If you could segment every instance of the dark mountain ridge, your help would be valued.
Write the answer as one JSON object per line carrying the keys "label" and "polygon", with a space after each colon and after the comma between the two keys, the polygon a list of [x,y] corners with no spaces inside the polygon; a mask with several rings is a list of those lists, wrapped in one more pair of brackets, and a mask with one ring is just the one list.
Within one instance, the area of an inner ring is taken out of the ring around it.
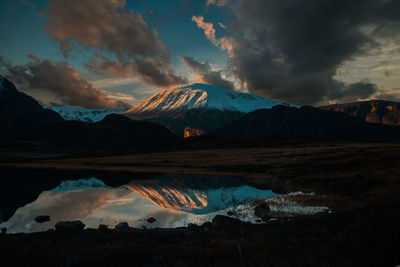
{"label": "dark mountain ridge", "polygon": [[240,138],[256,138],[277,135],[306,136],[324,138],[322,139],[342,140],[377,141],[400,141],[400,128],[391,126],[368,123],[362,120],[340,112],[328,111],[307,106],[297,108],[280,105],[269,109],[262,109],[250,113],[215,132],[216,135],[220,136]]}
{"label": "dark mountain ridge", "polygon": [[54,111],[42,108],[35,99],[17,90],[11,82],[0,76],[0,122],[2,129],[0,136],[1,148],[8,150],[19,150],[25,152],[29,150],[39,150],[48,152],[67,153],[114,153],[140,151],[152,151],[166,148],[180,139],[164,127],[155,123],[143,121],[135,121],[121,115],[111,114],[98,123],[87,123],[79,121],[67,121]]}
{"label": "dark mountain ridge", "polygon": [[395,126],[400,126],[400,104],[399,102],[380,100],[371,100],[367,101],[363,101],[341,104],[336,104],[325,106],[320,107],[321,109],[326,110],[330,110],[334,111],[343,112],[354,117],[364,120],[371,123],[377,123]]}

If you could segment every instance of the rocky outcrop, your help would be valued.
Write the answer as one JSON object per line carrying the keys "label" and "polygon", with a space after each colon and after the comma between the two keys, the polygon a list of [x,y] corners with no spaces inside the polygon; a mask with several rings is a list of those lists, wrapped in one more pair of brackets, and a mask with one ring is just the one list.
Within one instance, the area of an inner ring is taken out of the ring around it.
{"label": "rocky outcrop", "polygon": [[118,223],[115,227],[115,229],[124,230],[128,229],[130,228],[128,223],[126,222],[122,222]]}
{"label": "rocky outcrop", "polygon": [[357,102],[342,104],[337,104],[320,107],[321,109],[342,112],[352,116],[366,121],[370,123],[376,123],[389,125],[396,126],[400,126],[400,104],[399,102],[379,100],[372,100],[366,101]]}
{"label": "rocky outcrop", "polygon": [[50,221],[50,216],[48,215],[43,215],[35,217],[35,221],[39,223],[43,223],[49,221]]}
{"label": "rocky outcrop", "polygon": [[190,128],[192,127],[186,127],[184,130],[184,138],[188,138],[192,137],[201,136],[205,135],[205,131],[200,129]]}
{"label": "rocky outcrop", "polygon": [[261,204],[256,206],[254,209],[254,215],[260,218],[265,222],[269,220],[271,218],[269,214],[270,210],[269,205],[265,202]]}
{"label": "rocky outcrop", "polygon": [[148,218],[146,221],[149,223],[153,223],[157,221],[156,220],[154,217],[150,217],[152,218]]}

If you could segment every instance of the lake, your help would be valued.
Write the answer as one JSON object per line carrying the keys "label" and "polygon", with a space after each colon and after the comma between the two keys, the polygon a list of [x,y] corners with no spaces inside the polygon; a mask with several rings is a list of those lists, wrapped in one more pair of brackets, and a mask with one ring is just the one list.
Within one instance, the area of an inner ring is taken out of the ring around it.
{"label": "lake", "polygon": [[[22,203],[19,207],[15,207],[12,213],[0,224],[0,228],[6,227],[8,233],[45,231],[52,228],[58,221],[81,220],[88,228],[97,228],[101,223],[112,227],[121,222],[127,222],[131,227],[142,228],[170,228],[186,226],[190,223],[199,224],[209,221],[218,214],[226,215],[229,211],[242,220],[256,223],[260,221],[254,217],[253,210],[248,209],[246,205],[257,199],[268,199],[277,195],[271,190],[259,189],[246,184],[239,178],[233,177],[166,176],[162,175],[153,179],[135,180],[120,186],[110,186],[100,179],[95,177],[80,179],[64,179],[54,188],[40,191],[27,203]],[[42,215],[50,215],[50,221],[42,223],[35,222],[35,218]]]}

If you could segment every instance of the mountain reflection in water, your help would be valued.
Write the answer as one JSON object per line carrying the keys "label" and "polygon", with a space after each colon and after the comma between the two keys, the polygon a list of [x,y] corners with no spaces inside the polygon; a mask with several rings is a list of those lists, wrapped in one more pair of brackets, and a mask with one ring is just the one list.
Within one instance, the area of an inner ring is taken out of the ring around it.
{"label": "mountain reflection in water", "polygon": [[[105,224],[111,227],[125,220],[132,227],[140,227],[145,226],[149,228],[159,227],[165,228],[185,226],[190,223],[200,224],[211,220],[216,214],[226,214],[226,209],[248,203],[255,199],[266,199],[276,195],[270,190],[262,190],[246,185],[228,185],[222,186],[194,185],[184,180],[161,180],[138,182],[133,182],[113,189],[94,177],[86,180],[78,180],[64,181],[57,187],[49,191],[43,191],[35,201],[17,209],[14,215],[7,221],[2,223],[0,227],[6,227],[10,233],[17,232],[31,232],[42,231],[52,228],[58,221],[73,220],[80,220],[88,227],[97,228],[99,224]],[[50,215],[51,221],[43,223],[38,223],[33,219],[40,215]],[[152,217],[157,221],[151,224],[145,220]]]}

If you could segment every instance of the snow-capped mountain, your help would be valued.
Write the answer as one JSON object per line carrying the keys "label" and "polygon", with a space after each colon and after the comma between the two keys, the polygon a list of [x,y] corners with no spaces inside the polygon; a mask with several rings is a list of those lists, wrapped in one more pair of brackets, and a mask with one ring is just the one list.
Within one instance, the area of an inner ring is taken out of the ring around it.
{"label": "snow-capped mountain", "polygon": [[56,112],[62,116],[65,120],[74,120],[88,122],[95,122],[100,121],[110,114],[120,114],[127,110],[123,109],[86,109],[69,107],[59,106],[53,107],[55,106],[44,106],[44,108],[52,110]]}
{"label": "snow-capped mountain", "polygon": [[221,127],[240,117],[249,112],[260,109],[273,107],[282,103],[248,93],[237,92],[210,85],[197,83],[188,86],[165,90],[154,95],[149,98],[142,103],[124,112],[125,115],[131,118],[141,120],[146,119],[151,120],[166,126],[171,130],[177,134],[183,136],[185,127],[189,127],[202,130],[209,134]]}
{"label": "snow-capped mountain", "polygon": [[238,92],[206,84],[197,83],[188,86],[165,90],[154,95],[140,104],[126,111],[126,114],[164,112],[162,113],[174,112],[178,110],[185,110],[202,109],[226,111],[236,111],[246,113],[259,109],[265,108],[269,108],[282,103],[251,94]]}

